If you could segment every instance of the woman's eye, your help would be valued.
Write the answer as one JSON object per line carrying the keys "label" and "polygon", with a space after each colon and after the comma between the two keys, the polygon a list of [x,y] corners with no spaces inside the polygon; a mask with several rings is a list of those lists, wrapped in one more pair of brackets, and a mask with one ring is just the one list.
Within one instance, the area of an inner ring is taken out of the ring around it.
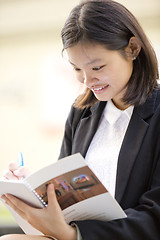
{"label": "woman's eye", "polygon": [[103,68],[105,66],[99,66],[101,67],[96,67],[92,68],[92,70],[97,71]]}
{"label": "woman's eye", "polygon": [[74,71],[80,71],[80,69],[75,67],[74,68],[73,67]]}

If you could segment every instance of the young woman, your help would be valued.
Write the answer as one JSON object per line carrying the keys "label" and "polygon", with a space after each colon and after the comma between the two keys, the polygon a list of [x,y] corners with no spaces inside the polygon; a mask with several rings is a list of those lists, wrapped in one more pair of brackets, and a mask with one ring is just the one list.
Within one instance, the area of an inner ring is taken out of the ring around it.
{"label": "young woman", "polygon": [[[160,236],[160,151],[160,91],[157,83],[158,77],[158,66],[155,54],[145,34],[134,16],[124,7],[119,3],[109,0],[95,0],[83,2],[73,9],[62,30],[62,38],[64,49],[67,53],[70,64],[73,66],[77,79],[86,86],[86,91],[78,97],[72,107],[66,123],[60,158],[79,152],[84,156],[87,163],[119,203],[127,214],[127,218],[107,222],[98,220],[76,221],[67,226],[56,198],[53,185],[48,186],[48,206],[44,209],[36,209],[29,206],[12,196],[8,195],[1,197],[19,214],[45,235],[50,235],[51,237],[43,236],[7,235],[0,238],[6,240],[17,239],[45,239],[72,240],[80,239],[89,240],[117,239],[122,240],[159,240]],[[14,169],[10,165],[10,169],[4,177],[9,178],[13,177]]]}

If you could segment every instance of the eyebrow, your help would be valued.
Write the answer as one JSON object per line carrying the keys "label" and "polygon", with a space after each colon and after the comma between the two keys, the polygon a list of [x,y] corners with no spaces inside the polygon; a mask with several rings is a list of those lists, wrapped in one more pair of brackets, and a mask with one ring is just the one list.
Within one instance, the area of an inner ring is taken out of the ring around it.
{"label": "eyebrow", "polygon": [[[98,58],[96,59],[94,59],[86,64],[86,65],[90,65],[100,61],[102,60]],[[69,59],[70,64],[74,66],[76,66],[76,64],[72,63]]]}

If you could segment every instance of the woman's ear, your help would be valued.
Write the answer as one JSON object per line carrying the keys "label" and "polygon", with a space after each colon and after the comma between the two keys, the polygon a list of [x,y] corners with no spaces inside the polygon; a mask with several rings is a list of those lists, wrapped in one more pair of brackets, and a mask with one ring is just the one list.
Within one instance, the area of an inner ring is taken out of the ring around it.
{"label": "woman's ear", "polygon": [[139,42],[136,37],[135,38],[134,36],[130,38],[129,43],[126,49],[126,52],[129,53],[129,57],[130,57],[133,59],[131,60],[135,60],[139,54],[140,50],[141,50],[141,46]]}

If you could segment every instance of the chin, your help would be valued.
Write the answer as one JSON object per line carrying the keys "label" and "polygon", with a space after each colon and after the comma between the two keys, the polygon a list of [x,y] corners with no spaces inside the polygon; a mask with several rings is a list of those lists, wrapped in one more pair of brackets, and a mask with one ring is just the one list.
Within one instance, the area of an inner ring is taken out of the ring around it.
{"label": "chin", "polygon": [[102,101],[107,101],[113,99],[111,98],[107,97],[109,98],[105,97],[101,97],[95,96],[97,100]]}

